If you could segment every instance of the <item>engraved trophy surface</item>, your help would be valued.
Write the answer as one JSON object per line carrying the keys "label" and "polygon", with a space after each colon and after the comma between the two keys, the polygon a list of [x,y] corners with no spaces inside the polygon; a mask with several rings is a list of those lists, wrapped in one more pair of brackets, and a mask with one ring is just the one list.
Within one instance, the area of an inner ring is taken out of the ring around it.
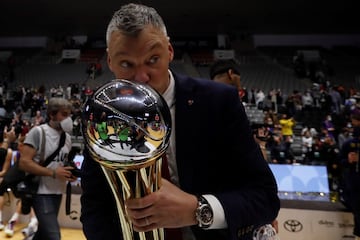
{"label": "engraved trophy surface", "polygon": [[168,147],[171,129],[171,118],[170,111],[163,97],[156,91],[147,85],[136,83],[121,79],[115,79],[101,86],[94,93],[84,104],[82,111],[82,131],[86,146],[93,159],[99,163],[111,188],[117,204],[117,208],[124,240],[141,239],[164,239],[164,229],[156,229],[149,232],[133,232],[132,224],[127,218],[124,204],[124,200],[135,197],[141,197],[157,190],[160,186],[162,157]]}

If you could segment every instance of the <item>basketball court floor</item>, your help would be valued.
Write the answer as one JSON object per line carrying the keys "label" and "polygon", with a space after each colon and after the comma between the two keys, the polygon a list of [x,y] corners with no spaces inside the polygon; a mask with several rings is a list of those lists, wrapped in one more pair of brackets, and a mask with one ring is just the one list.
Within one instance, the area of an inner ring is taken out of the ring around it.
{"label": "basketball court floor", "polygon": [[[62,240],[72,240],[76,239],[77,240],[86,240],[86,239],[81,229],[63,228],[61,228],[61,232]],[[21,231],[26,225],[27,224],[18,223],[20,224],[15,225],[15,232],[13,237],[6,237],[4,231],[0,231],[0,239],[3,240],[9,239],[14,240],[24,240],[24,237]]]}

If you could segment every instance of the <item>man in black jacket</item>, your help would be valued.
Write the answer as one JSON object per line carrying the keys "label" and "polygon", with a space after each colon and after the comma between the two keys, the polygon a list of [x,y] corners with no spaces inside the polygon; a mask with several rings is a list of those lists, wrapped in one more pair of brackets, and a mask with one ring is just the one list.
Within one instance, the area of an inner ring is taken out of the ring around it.
{"label": "man in black jacket", "polygon": [[[184,234],[183,239],[212,240],[229,239],[252,239],[252,233],[259,226],[269,223],[277,217],[280,206],[275,179],[253,137],[244,108],[239,100],[239,96],[235,88],[203,79],[197,79],[177,74],[169,69],[169,63],[173,60],[174,50],[169,40],[165,25],[155,9],[139,4],[127,4],[115,13],[107,28],[108,66],[117,78],[148,84],[162,95],[169,106],[172,118],[172,131],[168,156],[171,182],[163,179],[159,190],[141,198],[133,198],[126,201],[126,210],[135,230],[145,232],[157,228],[181,228]],[[82,210],[81,218],[85,235],[89,240],[108,239],[122,239],[121,230],[113,197],[98,163],[92,159],[85,149],[85,160],[82,166],[82,182],[83,194],[81,198]],[[212,213],[210,220],[196,214],[204,203]],[[165,233],[165,239],[171,240]]]}

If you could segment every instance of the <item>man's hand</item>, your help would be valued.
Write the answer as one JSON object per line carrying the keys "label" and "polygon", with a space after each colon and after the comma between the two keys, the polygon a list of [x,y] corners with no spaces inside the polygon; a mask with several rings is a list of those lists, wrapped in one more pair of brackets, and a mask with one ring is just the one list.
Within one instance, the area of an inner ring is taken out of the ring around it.
{"label": "man's hand", "polygon": [[65,166],[67,167],[59,167],[56,169],[55,170],[55,174],[56,178],[62,179],[63,180],[72,182],[77,180],[77,177],[73,176],[71,172],[71,170],[74,168],[70,166]]}
{"label": "man's hand", "polygon": [[197,196],[189,194],[183,191],[165,179],[163,179],[159,190],[141,198],[134,198],[126,200],[125,204],[127,213],[130,220],[132,221],[135,231],[143,232],[158,228],[174,228],[194,225],[198,223],[195,218],[195,212],[198,205]]}
{"label": "man's hand", "polygon": [[9,130],[7,126],[5,126],[4,131],[4,140],[7,140],[9,144],[10,143],[11,143],[15,141],[17,137],[16,138],[15,129],[14,127],[11,127]]}

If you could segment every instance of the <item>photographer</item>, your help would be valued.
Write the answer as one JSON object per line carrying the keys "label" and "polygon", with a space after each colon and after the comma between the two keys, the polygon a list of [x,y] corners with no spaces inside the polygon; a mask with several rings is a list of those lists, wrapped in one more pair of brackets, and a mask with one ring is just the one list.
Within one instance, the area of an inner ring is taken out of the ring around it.
{"label": "photographer", "polygon": [[[37,193],[32,200],[32,204],[39,223],[38,230],[34,236],[34,240],[42,239],[51,240],[61,240],[60,229],[57,218],[61,203],[63,193],[64,193],[67,181],[74,181],[77,179],[70,171],[74,168],[70,166],[65,167],[64,165],[71,147],[71,136],[73,124],[71,118],[71,114],[72,106],[70,102],[63,98],[51,98],[48,103],[47,112],[48,120],[46,124],[34,127],[30,130],[24,142],[24,146],[21,150],[19,166],[22,170],[41,177]],[[48,156],[54,156],[52,160],[47,166],[43,166],[44,159],[48,160]],[[62,146],[61,142],[63,134],[65,134],[65,141]],[[44,143],[45,148],[41,148]]]}

